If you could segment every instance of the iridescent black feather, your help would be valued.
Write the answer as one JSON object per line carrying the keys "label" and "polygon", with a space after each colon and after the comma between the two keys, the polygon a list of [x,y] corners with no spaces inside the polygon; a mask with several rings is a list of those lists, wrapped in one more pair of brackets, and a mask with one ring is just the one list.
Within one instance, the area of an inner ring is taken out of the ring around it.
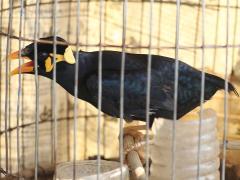
{"label": "iridescent black feather", "polygon": [[[124,101],[124,119],[129,120],[140,120],[145,121],[146,117],[146,99],[147,73],[148,55],[144,54],[134,54],[126,53],[125,60]],[[175,59],[162,56],[152,55],[151,80],[150,111],[150,125],[152,124],[155,117],[161,117],[173,120],[174,88]],[[114,117],[119,117],[120,113],[120,77],[122,53],[114,51],[102,51],[102,111]],[[200,105],[201,89],[201,80],[202,72],[180,61],[179,62],[178,96],[177,106],[177,117],[178,119],[196,107]],[[99,52],[87,52],[79,51],[79,74],[79,92],[78,97],[88,102],[97,107],[98,101],[98,62]],[[74,95],[74,87],[75,65],[63,61],[58,63],[56,69],[57,75],[56,79],[58,84],[59,84],[71,94]],[[225,81],[221,78],[211,74],[206,73],[205,78],[204,101],[209,100],[217,91],[225,88]],[[46,45],[42,43],[38,47],[39,56],[43,53],[52,53],[52,48],[46,48]],[[41,75],[52,79],[52,72],[46,72],[45,69],[40,67],[38,71],[40,76]],[[237,96],[239,96],[232,84],[228,83],[228,90],[229,92],[233,91]],[[63,45],[58,45],[56,49],[62,49]],[[40,57],[38,61],[42,61]]]}

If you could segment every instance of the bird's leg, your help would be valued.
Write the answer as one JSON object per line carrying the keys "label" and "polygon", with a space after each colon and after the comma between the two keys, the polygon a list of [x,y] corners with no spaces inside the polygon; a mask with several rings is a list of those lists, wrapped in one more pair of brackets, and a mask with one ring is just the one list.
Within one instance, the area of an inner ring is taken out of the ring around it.
{"label": "bird's leg", "polygon": [[139,125],[135,126],[130,126],[124,127],[123,132],[124,136],[129,135],[133,137],[135,138],[133,139],[143,140],[144,136],[142,132],[139,131],[142,130],[146,130],[146,125]]}
{"label": "bird's leg", "polygon": [[[145,141],[146,139],[146,133],[143,132],[146,131],[146,127],[148,126],[144,125],[136,125],[134,126],[128,126],[123,128],[123,136],[129,135],[133,137],[134,137],[134,138],[136,142]],[[150,130],[149,129],[150,133],[150,139],[152,138],[152,134]]]}

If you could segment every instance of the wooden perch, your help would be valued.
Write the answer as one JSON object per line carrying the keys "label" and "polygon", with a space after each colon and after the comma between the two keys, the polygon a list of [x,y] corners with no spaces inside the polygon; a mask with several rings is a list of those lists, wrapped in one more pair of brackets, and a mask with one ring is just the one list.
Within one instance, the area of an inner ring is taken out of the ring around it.
{"label": "wooden perch", "polygon": [[[137,152],[138,151],[133,150],[131,151],[129,151],[126,155],[126,160],[129,167],[134,177],[134,179],[139,180],[145,180],[146,175],[142,164],[139,156]],[[125,136],[124,137],[124,149],[130,149],[133,145],[134,147],[134,138],[132,136],[128,135],[127,135]]]}

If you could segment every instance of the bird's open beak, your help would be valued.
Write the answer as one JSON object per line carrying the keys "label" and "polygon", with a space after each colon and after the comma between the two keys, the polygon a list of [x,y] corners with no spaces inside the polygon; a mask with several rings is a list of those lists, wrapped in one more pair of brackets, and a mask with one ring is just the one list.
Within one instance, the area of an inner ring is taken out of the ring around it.
{"label": "bird's open beak", "polygon": [[[19,67],[11,71],[10,75],[12,76],[13,75],[23,73],[33,72],[34,68],[34,64],[32,60],[29,62],[25,63]],[[9,53],[8,59],[10,60],[21,59],[19,58],[24,59],[30,60],[29,59],[28,57],[19,57],[19,51],[15,51],[17,52],[14,52],[10,54]]]}

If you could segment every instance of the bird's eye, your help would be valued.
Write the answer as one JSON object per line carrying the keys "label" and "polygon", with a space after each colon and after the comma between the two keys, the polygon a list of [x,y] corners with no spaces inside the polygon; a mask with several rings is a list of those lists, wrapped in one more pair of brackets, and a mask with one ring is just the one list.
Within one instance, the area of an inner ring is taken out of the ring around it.
{"label": "bird's eye", "polygon": [[28,48],[24,48],[21,53],[23,55],[21,56],[25,56],[29,54],[30,54],[30,49]]}
{"label": "bird's eye", "polygon": [[48,53],[44,52],[43,51],[42,56],[48,56]]}

